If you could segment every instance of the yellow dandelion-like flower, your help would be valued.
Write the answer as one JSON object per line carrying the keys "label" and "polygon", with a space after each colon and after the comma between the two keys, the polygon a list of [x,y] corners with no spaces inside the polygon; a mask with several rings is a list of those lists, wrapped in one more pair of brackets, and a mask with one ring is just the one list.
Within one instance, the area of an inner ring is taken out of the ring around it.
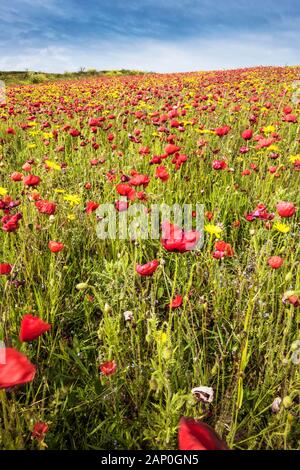
{"label": "yellow dandelion-like flower", "polygon": [[28,143],[27,146],[28,149],[32,149],[36,148],[36,144],[34,143]]}
{"label": "yellow dandelion-like flower", "polygon": [[61,171],[61,169],[60,165],[59,165],[55,162],[48,160],[45,161],[45,162],[48,167],[54,170]]}
{"label": "yellow dandelion-like flower", "polygon": [[215,132],[211,130],[205,129],[197,129],[197,132],[201,134],[211,134],[209,135],[215,134]]}
{"label": "yellow dandelion-like flower", "polygon": [[266,134],[275,132],[276,130],[275,126],[269,125],[270,126],[265,126],[263,129],[264,133]]}
{"label": "yellow dandelion-like flower", "polygon": [[271,146],[265,148],[265,150],[270,151],[271,151],[275,152],[279,150],[279,147],[277,145],[274,144],[270,145]]}
{"label": "yellow dandelion-like flower", "polygon": [[206,232],[207,232],[212,235],[214,235],[217,237],[215,238],[220,238],[220,235],[222,232],[223,231],[222,228],[216,225],[210,224],[206,224],[204,228]]}
{"label": "yellow dandelion-like flower", "polygon": [[298,155],[291,155],[288,159],[291,163],[295,163],[296,161],[300,161],[300,154],[296,154]]}
{"label": "yellow dandelion-like flower", "polygon": [[51,132],[44,132],[43,134],[43,138],[48,139],[52,139],[53,137],[53,133]]}
{"label": "yellow dandelion-like flower", "polygon": [[9,191],[5,188],[4,187],[0,187],[0,196],[3,196],[7,194],[8,192]]}
{"label": "yellow dandelion-like flower", "polygon": [[76,218],[74,214],[68,214],[67,217],[68,220],[71,221],[75,220],[75,218]]}
{"label": "yellow dandelion-like flower", "polygon": [[157,341],[161,343],[162,345],[166,343],[168,339],[168,336],[164,331],[160,330],[158,331],[157,331],[156,335]]}
{"label": "yellow dandelion-like flower", "polygon": [[78,205],[81,203],[81,199],[80,196],[76,195],[73,195],[69,194],[65,196],[64,195],[64,200],[70,203],[71,206]]}
{"label": "yellow dandelion-like flower", "polygon": [[65,189],[57,188],[53,190],[55,191],[53,192],[58,193],[65,193]]}
{"label": "yellow dandelion-like flower", "polygon": [[273,226],[274,229],[282,233],[288,233],[290,231],[290,227],[287,225],[283,223],[279,222],[275,222]]}

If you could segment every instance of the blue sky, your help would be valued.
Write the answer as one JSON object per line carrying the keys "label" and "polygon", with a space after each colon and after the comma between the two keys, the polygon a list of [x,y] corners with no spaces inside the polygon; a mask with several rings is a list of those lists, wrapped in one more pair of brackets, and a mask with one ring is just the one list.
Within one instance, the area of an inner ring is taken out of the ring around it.
{"label": "blue sky", "polygon": [[1,0],[0,27],[0,70],[22,70],[26,69],[63,72],[67,70],[77,70],[81,67],[103,69],[130,68],[163,72],[205,70],[262,65],[291,65],[300,64],[300,15],[299,0],[287,0],[283,3],[279,0],[99,0]]}

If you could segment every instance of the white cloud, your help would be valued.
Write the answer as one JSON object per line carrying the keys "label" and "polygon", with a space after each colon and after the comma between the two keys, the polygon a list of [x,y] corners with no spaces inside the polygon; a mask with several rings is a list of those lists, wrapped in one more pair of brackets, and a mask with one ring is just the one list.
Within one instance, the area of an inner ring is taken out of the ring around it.
{"label": "white cloud", "polygon": [[0,70],[22,70],[26,69],[59,72],[70,70],[78,70],[81,66],[102,69],[112,69],[129,68],[152,71],[167,72],[202,70],[212,70],[226,68],[234,68],[261,65],[296,65],[299,61],[298,46],[297,48],[298,38],[291,33],[287,34],[282,33],[275,36],[262,33],[258,34],[242,34],[231,37],[221,38],[190,39],[183,41],[170,42],[170,41],[146,39],[133,41],[115,37],[113,41],[104,40],[93,44],[83,44],[79,46],[51,46],[44,48],[28,48],[14,53],[10,51],[8,55],[0,54]]}

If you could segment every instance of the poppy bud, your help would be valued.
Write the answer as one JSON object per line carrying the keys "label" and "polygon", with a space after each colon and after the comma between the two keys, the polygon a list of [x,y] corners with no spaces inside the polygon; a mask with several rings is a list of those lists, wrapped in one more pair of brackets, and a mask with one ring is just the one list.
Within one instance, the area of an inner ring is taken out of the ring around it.
{"label": "poppy bud", "polygon": [[293,401],[291,397],[289,396],[285,396],[282,401],[283,406],[287,409],[288,408],[289,408],[293,405]]}
{"label": "poppy bud", "polygon": [[106,314],[111,313],[112,309],[110,305],[107,303],[105,303],[104,308],[104,313]]}
{"label": "poppy bud", "polygon": [[83,283],[79,283],[76,285],[76,289],[80,291],[87,289],[89,287],[88,283],[82,282]]}

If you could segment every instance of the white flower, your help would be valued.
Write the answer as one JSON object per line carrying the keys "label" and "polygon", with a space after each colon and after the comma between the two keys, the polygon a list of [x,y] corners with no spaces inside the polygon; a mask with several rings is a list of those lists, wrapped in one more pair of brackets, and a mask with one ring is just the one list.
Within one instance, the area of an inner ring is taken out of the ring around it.
{"label": "white flower", "polygon": [[125,321],[132,321],[133,319],[133,312],[131,311],[125,311],[123,314]]}
{"label": "white flower", "polygon": [[198,386],[200,387],[196,387],[191,390],[192,394],[196,397],[197,400],[206,403],[211,403],[213,400],[214,396],[214,392],[212,387],[202,386]]}
{"label": "white flower", "polygon": [[282,400],[280,397],[276,397],[273,402],[271,406],[272,412],[274,413],[278,413],[280,411],[280,407]]}

